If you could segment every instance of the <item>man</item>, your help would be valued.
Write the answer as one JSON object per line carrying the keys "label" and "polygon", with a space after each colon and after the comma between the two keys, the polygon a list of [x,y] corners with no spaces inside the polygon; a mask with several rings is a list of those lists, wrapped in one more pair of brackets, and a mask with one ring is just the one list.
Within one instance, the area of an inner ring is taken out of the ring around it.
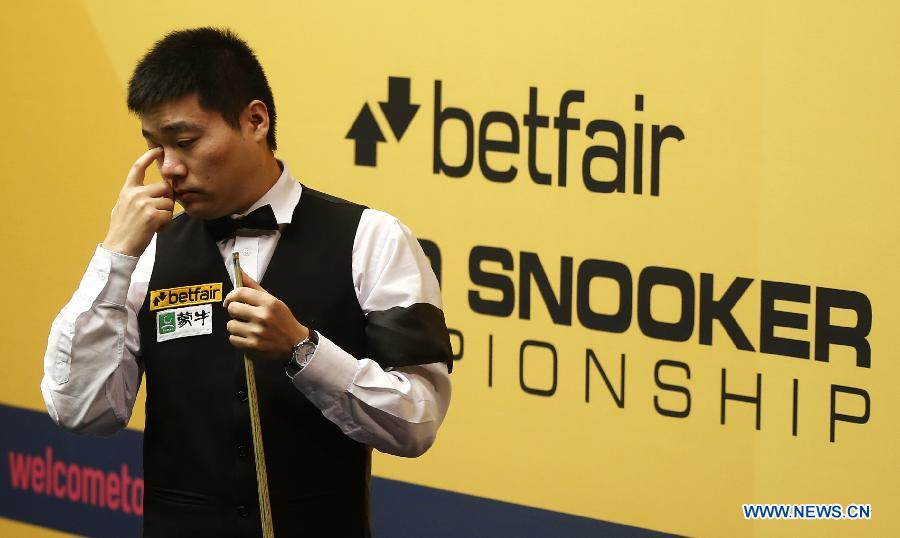
{"label": "man", "polygon": [[[171,33],[155,45],[138,64],[128,86],[128,108],[138,115],[149,149],[132,165],[111,215],[109,231],[98,248],[76,293],[52,324],[41,387],[51,418],[63,427],[83,433],[110,434],[127,425],[142,375],[148,380],[144,440],[145,536],[259,536],[260,520],[243,354],[253,357],[275,533],[280,536],[357,536],[369,534],[370,448],[413,458],[429,448],[448,408],[450,349],[436,278],[412,233],[391,215],[330,197],[299,184],[275,155],[275,107],[265,74],[250,48],[230,31],[202,28]],[[240,253],[245,286],[232,290],[231,253]],[[155,160],[165,181],[144,186],[145,171]],[[185,212],[172,219],[176,200]]]}

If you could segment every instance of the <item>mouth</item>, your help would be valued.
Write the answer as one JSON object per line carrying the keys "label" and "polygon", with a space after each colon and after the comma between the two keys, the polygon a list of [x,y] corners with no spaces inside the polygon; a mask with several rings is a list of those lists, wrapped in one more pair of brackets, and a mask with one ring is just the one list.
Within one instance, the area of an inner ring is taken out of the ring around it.
{"label": "mouth", "polygon": [[201,192],[194,190],[175,190],[174,192],[175,200],[189,200],[198,196]]}

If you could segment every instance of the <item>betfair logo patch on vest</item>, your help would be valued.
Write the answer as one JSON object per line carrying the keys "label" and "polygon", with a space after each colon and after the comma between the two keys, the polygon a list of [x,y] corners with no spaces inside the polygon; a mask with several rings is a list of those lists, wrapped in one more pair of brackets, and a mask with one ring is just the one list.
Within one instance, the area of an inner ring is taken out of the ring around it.
{"label": "betfair logo patch on vest", "polygon": [[165,310],[157,312],[157,342],[162,342],[178,338],[212,333],[212,305],[206,304]]}
{"label": "betfair logo patch on vest", "polygon": [[223,301],[221,283],[211,283],[209,284],[204,284],[165,289],[151,291],[150,296],[150,311],[199,304],[217,302]]}

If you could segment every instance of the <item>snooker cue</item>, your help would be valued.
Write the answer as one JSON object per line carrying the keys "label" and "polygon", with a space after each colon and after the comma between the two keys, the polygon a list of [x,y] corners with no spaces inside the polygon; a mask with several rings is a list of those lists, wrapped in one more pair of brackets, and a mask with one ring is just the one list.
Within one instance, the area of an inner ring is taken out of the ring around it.
{"label": "snooker cue", "polygon": [[[257,394],[253,364],[245,352],[243,356],[246,377],[249,409],[250,409],[251,426],[257,479],[261,521],[264,538],[274,538],[274,534],[270,504],[267,477],[267,472],[263,447],[262,437]],[[243,279],[238,252],[233,252],[232,257],[234,272],[234,288],[243,287]]]}

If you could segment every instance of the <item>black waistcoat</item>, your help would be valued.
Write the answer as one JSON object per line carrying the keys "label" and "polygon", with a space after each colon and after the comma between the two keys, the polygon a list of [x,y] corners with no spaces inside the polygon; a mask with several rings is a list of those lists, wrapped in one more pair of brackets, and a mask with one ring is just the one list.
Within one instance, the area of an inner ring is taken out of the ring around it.
{"label": "black waistcoat", "polygon": [[[147,388],[144,452],[145,495],[144,508],[145,536],[261,536],[258,499],[244,367],[241,353],[229,344],[225,325],[229,318],[220,301],[211,302],[213,333],[157,342],[157,311],[149,310],[154,290],[222,282],[222,299],[232,288],[220,252],[201,221],[182,214],[158,237],[155,262],[145,303],[138,315]],[[348,438],[292,385],[279,361],[254,361],[275,536],[365,536],[369,534],[369,486],[371,449]],[[359,306],[352,280],[352,246],[363,208],[305,188],[290,225],[284,229],[261,285],[287,305],[302,324],[315,328],[353,356],[362,359],[365,349],[365,318]]]}

